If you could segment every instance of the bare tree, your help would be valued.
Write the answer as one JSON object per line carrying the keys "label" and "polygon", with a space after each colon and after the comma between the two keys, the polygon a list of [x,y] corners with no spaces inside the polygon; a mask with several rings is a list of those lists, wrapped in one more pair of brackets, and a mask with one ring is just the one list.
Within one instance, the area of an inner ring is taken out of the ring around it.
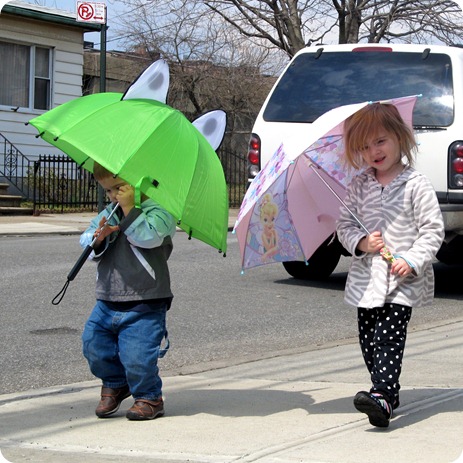
{"label": "bare tree", "polygon": [[437,41],[449,45],[456,45],[462,42],[461,26],[463,17],[461,9],[454,1],[433,1],[377,0],[370,1],[360,0],[339,1],[331,0],[338,14],[339,32],[339,43],[355,43],[365,41],[372,43],[400,41],[405,41],[417,43]]}
{"label": "bare tree", "polygon": [[176,62],[213,59],[215,63],[223,58],[222,50],[227,36],[233,37],[233,41],[237,42],[236,32],[258,50],[263,58],[255,62],[260,66],[273,64],[275,74],[282,68],[274,65],[276,56],[281,61],[281,53],[290,58],[303,47],[323,43],[393,42],[440,43],[448,45],[458,45],[462,43],[463,14],[459,6],[452,0],[428,0],[424,1],[392,0],[198,0],[194,2],[183,0],[124,0],[130,11],[124,22],[124,28],[133,44],[133,39],[151,55],[161,54]]}
{"label": "bare tree", "polygon": [[448,0],[416,1],[394,0],[132,0],[122,0],[128,8],[124,17],[123,32],[128,37],[127,49],[155,60],[161,55],[171,66],[171,82],[168,99],[170,105],[181,110],[192,120],[208,110],[220,108],[227,112],[227,128],[226,149],[235,153],[244,153],[251,126],[275,79],[262,77],[266,75],[275,76],[296,52],[306,46],[331,43],[384,42],[434,42],[453,45],[462,43],[463,14],[457,4]]}
{"label": "bare tree", "polygon": [[247,150],[250,129],[265,98],[276,78],[264,76],[275,73],[274,68],[269,67],[268,63],[281,69],[288,56],[283,53],[274,53],[273,60],[267,60],[270,50],[263,42],[261,47],[252,43],[205,5],[187,0],[151,1],[134,0],[129,2],[131,13],[126,15],[124,33],[129,39],[126,46],[128,51],[147,56],[152,60],[162,57],[169,63],[171,78],[167,103],[180,110],[191,120],[210,110],[221,109],[227,113],[227,133],[222,146],[221,155],[229,185],[234,184],[244,187],[246,180],[244,167],[241,168],[241,177],[229,178],[237,169],[231,164],[238,163],[244,166],[243,158]]}
{"label": "bare tree", "polygon": [[332,8],[327,1],[313,0],[304,1],[292,0],[259,0],[255,1],[235,0],[205,0],[204,4],[236,29],[243,35],[251,39],[267,42],[271,47],[282,50],[290,57],[302,48],[314,42],[322,42],[324,37],[332,28],[328,22],[334,23]]}
{"label": "bare tree", "polygon": [[[462,43],[461,27],[463,23],[463,16],[461,10],[455,2],[446,0],[434,1],[380,0],[320,0],[316,1],[280,0],[204,0],[204,4],[247,37],[264,40],[287,53],[290,58],[300,49],[311,44],[336,40],[339,43],[355,43],[363,41],[375,43],[382,41],[410,41],[419,42],[436,40],[448,45],[453,45]],[[337,37],[332,33],[337,30]]]}
{"label": "bare tree", "polygon": [[[238,90],[244,86],[247,90],[247,101],[253,101],[253,92],[260,92],[261,85],[249,85],[256,78],[271,71],[267,68],[269,50],[266,46],[257,47],[252,45],[204,5],[186,0],[151,1],[134,0],[126,3],[131,7],[131,13],[127,15],[124,27],[130,38],[127,42],[127,49],[156,59],[160,56],[167,60],[171,66],[172,81],[169,91],[169,102],[174,103],[193,118],[217,105],[220,98],[220,107],[230,106],[227,102],[234,91],[235,104]],[[228,89],[222,88],[218,90],[225,78],[228,83]],[[282,59],[283,54],[277,55],[275,59]]]}

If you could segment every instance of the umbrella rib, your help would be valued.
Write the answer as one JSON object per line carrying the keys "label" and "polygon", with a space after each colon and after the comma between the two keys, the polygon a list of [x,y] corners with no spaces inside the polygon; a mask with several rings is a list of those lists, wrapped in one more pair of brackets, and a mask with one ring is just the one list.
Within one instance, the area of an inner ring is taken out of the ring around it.
{"label": "umbrella rib", "polygon": [[296,165],[298,162],[300,158],[299,157],[295,160],[291,160],[290,163],[292,165],[294,165],[294,168],[292,172],[291,173],[290,177],[285,184],[285,195],[287,192],[287,186],[291,181],[293,176],[296,169]]}
{"label": "umbrella rib", "polygon": [[[317,170],[322,168],[316,166],[312,163],[310,166],[314,172],[318,177],[324,184],[334,195],[346,209],[356,221],[363,230],[369,235],[371,235],[369,231],[363,224],[360,220],[354,213],[346,204],[343,200],[326,181],[325,181]],[[380,251],[381,256],[388,262],[394,262],[395,257],[390,251],[386,245]]]}
{"label": "umbrella rib", "polygon": [[[304,251],[303,245],[300,239],[298,234],[295,234],[295,238],[296,238],[300,249],[304,258],[304,261],[306,265],[309,265],[309,260],[311,259],[307,259],[307,258]],[[295,228],[294,222],[291,214],[288,210],[289,219],[293,228],[294,230]]]}
{"label": "umbrella rib", "polygon": [[[296,169],[295,168],[300,158],[299,156],[295,161],[293,159],[290,163],[295,165],[290,177],[285,183],[285,196],[287,193],[287,186],[290,182],[294,174]],[[308,265],[309,261],[306,257],[303,246],[298,234],[294,234],[298,242],[299,246],[304,258],[304,262]],[[295,228],[291,213],[290,213],[288,209],[288,213],[290,221],[293,227],[294,228]]]}
{"label": "umbrella rib", "polygon": [[317,176],[324,184],[334,195],[339,201],[346,209],[356,221],[363,230],[369,235],[371,235],[369,231],[355,214],[347,205],[344,201],[328,183],[323,178],[318,171],[317,172],[318,168],[312,163],[309,165]]}

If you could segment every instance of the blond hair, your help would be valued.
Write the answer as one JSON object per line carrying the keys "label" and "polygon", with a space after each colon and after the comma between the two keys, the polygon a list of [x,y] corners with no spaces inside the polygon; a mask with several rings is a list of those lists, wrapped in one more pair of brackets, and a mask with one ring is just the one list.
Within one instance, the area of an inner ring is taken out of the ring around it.
{"label": "blond hair", "polygon": [[344,144],[346,161],[352,166],[357,169],[361,168],[364,164],[361,151],[368,143],[368,141],[377,136],[381,129],[396,136],[398,140],[402,156],[406,156],[408,165],[413,165],[414,155],[417,149],[417,145],[412,131],[409,126],[405,123],[398,110],[393,104],[379,103],[371,103],[358,111],[344,121]]}

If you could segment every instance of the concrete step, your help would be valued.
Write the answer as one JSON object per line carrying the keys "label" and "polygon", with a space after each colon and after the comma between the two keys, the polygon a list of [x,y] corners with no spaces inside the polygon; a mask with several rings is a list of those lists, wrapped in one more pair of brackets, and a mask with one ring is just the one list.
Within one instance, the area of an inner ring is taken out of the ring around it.
{"label": "concrete step", "polygon": [[2,196],[9,195],[8,190],[10,186],[9,184],[0,183],[0,197]]}
{"label": "concrete step", "polygon": [[14,195],[0,194],[0,206],[7,207],[20,207],[21,201],[23,201],[23,197],[19,195]]}
{"label": "concrete step", "polygon": [[33,215],[33,208],[27,207],[21,207],[21,202],[25,199],[20,195],[14,195],[8,194],[8,190],[11,184],[4,182],[0,182],[0,215]]}
{"label": "concrete step", "polygon": [[33,208],[25,207],[2,206],[0,204],[0,215],[33,215]]}

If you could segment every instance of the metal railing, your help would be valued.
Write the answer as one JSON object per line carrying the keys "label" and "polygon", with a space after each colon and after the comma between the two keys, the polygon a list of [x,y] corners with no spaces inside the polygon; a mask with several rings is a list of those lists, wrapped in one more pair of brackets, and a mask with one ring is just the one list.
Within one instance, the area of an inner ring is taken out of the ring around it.
{"label": "metal railing", "polygon": [[246,191],[247,179],[246,160],[245,156],[241,156],[230,150],[223,149],[219,149],[218,154],[224,170],[226,182],[228,187],[229,199],[229,204],[230,208],[239,208]]}
{"label": "metal railing", "polygon": [[[0,133],[3,148],[0,152],[0,176],[10,183],[16,191],[13,193],[23,195],[24,201],[31,202],[35,213],[42,212],[58,212],[88,210],[98,210],[98,188],[92,174],[80,167],[66,155],[41,155],[35,160],[31,160],[24,155]],[[218,154],[224,170],[229,192],[229,202],[231,208],[238,208],[245,194],[247,177],[246,172],[246,159],[230,149],[220,148]]]}
{"label": "metal railing", "polygon": [[98,203],[98,186],[92,174],[79,166],[67,156],[63,155],[59,155],[45,156],[41,155],[38,160],[34,161],[33,186],[33,203],[34,211],[42,211],[44,210],[64,212],[66,210],[96,210]]}
{"label": "metal railing", "polygon": [[1,151],[0,152],[0,177],[9,183],[14,191],[10,192],[14,194],[19,194],[27,198],[29,198],[32,194],[32,190],[30,186],[29,180],[33,165],[32,161],[20,152],[7,138],[0,134]]}

